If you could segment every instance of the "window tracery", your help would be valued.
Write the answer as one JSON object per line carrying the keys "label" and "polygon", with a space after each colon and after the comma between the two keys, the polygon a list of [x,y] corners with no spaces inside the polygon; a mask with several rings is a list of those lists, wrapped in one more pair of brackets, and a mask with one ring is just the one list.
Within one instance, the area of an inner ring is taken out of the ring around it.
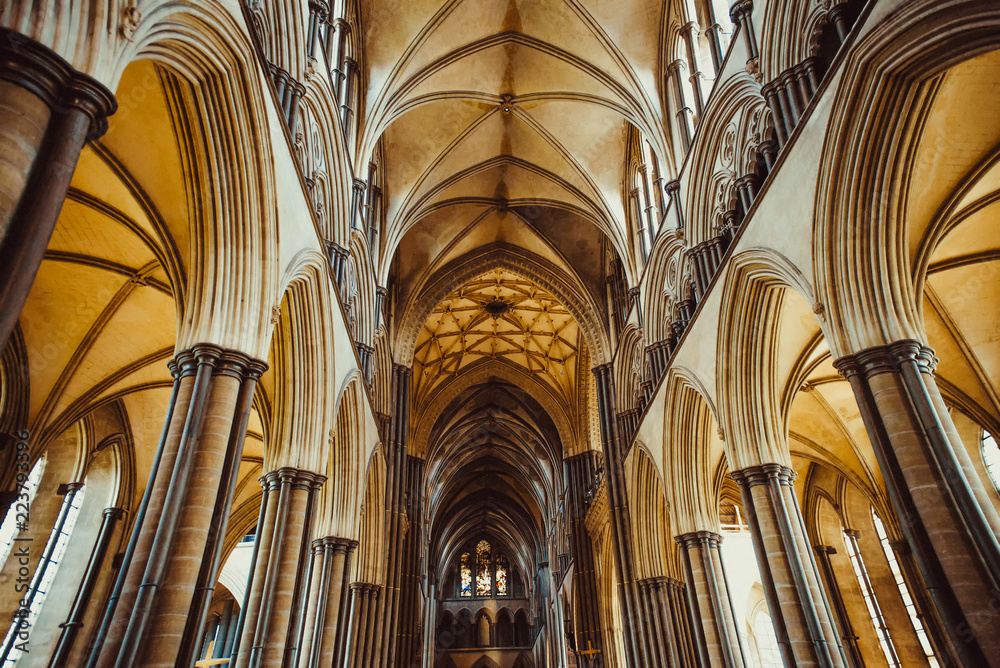
{"label": "window tracery", "polygon": [[464,553],[461,557],[461,568],[460,595],[463,597],[472,597],[472,573],[470,563],[471,553]]}
{"label": "window tracery", "polygon": [[482,540],[477,545],[476,549],[477,571],[476,592],[478,596],[489,596],[492,591],[491,554],[490,544],[486,541]]}
{"label": "window tracery", "polygon": [[497,555],[496,576],[496,592],[497,596],[504,596],[508,595],[507,570],[507,558],[503,555]]}
{"label": "window tracery", "polygon": [[451,586],[457,588],[452,595],[461,598],[502,598],[519,596],[517,583],[521,581],[512,573],[509,556],[495,549],[487,538],[482,538],[471,543],[458,557],[458,576]]}

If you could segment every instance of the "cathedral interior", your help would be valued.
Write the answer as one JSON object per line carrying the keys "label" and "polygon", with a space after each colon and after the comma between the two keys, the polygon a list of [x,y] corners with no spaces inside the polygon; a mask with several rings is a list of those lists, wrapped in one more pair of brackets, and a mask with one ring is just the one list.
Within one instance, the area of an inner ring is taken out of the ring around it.
{"label": "cathedral interior", "polygon": [[725,668],[1000,667],[1000,0],[6,0],[0,6],[0,563],[1,668]]}

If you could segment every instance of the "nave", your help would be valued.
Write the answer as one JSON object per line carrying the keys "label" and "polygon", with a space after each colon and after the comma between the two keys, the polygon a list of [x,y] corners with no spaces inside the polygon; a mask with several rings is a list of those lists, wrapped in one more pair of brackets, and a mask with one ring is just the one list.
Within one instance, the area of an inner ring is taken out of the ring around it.
{"label": "nave", "polygon": [[10,0],[0,10],[0,617],[5,625],[0,668],[586,668],[1000,667],[1000,235],[995,217],[1000,196],[1000,3],[993,0],[477,0],[91,0],[82,4]]}

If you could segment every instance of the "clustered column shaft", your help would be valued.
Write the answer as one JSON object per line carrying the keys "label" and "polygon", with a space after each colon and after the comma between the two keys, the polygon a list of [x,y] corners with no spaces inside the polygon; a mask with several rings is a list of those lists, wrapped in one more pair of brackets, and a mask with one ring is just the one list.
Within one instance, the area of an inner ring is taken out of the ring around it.
{"label": "clustered column shaft", "polygon": [[681,545],[681,555],[688,583],[688,602],[691,619],[695,620],[695,635],[699,648],[708,665],[742,668],[744,664],[738,625],[732,606],[720,553],[721,535],[708,531],[698,531],[677,536],[675,540]]}
{"label": "clustered column shaft", "polygon": [[121,568],[127,573],[120,589],[121,597],[112,599],[106,638],[102,632],[98,637],[99,666],[173,666],[189,637],[188,620],[195,616],[204,625],[203,597],[206,579],[217,572],[221,552],[219,546],[232,502],[234,472],[226,462],[238,462],[246,432],[246,421],[254,389],[266,365],[243,354],[202,343],[179,354],[171,364],[177,383],[162,448],[154,467],[155,475],[141,525],[138,520],[133,530],[139,533],[129,559]]}
{"label": "clustered column shaft", "polygon": [[744,507],[754,543],[766,598],[784,663],[790,668],[803,665],[843,667],[847,664],[807,538],[792,484],[796,473],[789,468],[775,462],[734,471],[731,476],[740,485]]}
{"label": "clustered column shaft", "polygon": [[565,460],[568,484],[567,505],[569,517],[572,555],[575,562],[573,591],[575,602],[574,617],[576,629],[576,646],[578,650],[602,650],[602,634],[599,612],[599,600],[592,545],[585,523],[586,514],[585,495],[599,464],[599,454],[592,451]]}
{"label": "clustered column shaft", "polygon": [[598,409],[611,511],[619,603],[621,607],[626,656],[630,665],[648,665],[647,644],[638,603],[637,587],[634,577],[633,558],[630,531],[631,524],[624,478],[622,448],[614,408],[615,403],[611,363],[594,368],[597,390]]}
{"label": "clustered column shaft", "polygon": [[885,482],[886,490],[940,621],[931,619],[932,634],[941,629],[951,661],[966,666],[1000,666],[1000,634],[996,633],[996,603],[1000,598],[1000,522],[952,421],[933,376],[936,360],[931,350],[916,341],[908,340],[875,347],[839,359],[834,365],[850,382]]}
{"label": "clustered column shaft", "polygon": [[295,665],[298,660],[300,639],[304,631],[305,588],[307,557],[311,541],[311,520],[315,491],[325,479],[322,475],[287,467],[262,475],[261,482],[266,491],[265,517],[257,536],[256,555],[240,641],[232,665],[242,668],[278,665]]}
{"label": "clustered column shaft", "polygon": [[100,137],[107,129],[107,118],[117,110],[117,103],[111,91],[94,79],[76,70],[50,49],[16,32],[0,28],[0,142],[5,148],[0,157],[0,171],[4,176],[0,190],[0,265],[5,275],[0,284],[0,351],[4,348],[16,325],[53,232],[81,151],[87,141]]}

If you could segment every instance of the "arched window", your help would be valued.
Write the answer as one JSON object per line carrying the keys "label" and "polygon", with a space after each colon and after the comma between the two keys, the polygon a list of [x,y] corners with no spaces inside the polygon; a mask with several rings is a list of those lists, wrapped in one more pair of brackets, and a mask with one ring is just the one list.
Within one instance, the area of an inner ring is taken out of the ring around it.
{"label": "arched window", "polygon": [[983,430],[981,437],[981,451],[985,466],[995,488],[1000,492],[1000,447],[994,437],[990,432]]}
{"label": "arched window", "polygon": [[894,668],[900,665],[896,651],[872,585],[857,542],[857,532],[853,530],[844,530],[845,544],[847,552],[854,570],[881,647],[886,660],[890,668]]}
{"label": "arched window", "polygon": [[458,569],[449,569],[445,586],[449,596],[455,596],[463,598],[503,598],[521,596],[523,592],[520,585],[521,581],[516,571],[512,572],[509,555],[494,549],[486,537],[474,539],[458,557]]}
{"label": "arched window", "polygon": [[472,584],[471,555],[468,553],[464,553],[461,557],[461,568],[460,595],[463,597],[472,597]]}
{"label": "arched window", "polygon": [[18,637],[21,628],[30,630],[34,624],[54,580],[79,514],[84,499],[85,485],[73,486],[66,492],[57,522],[52,531],[33,574],[31,582],[24,596],[21,600],[24,607],[19,611],[23,616],[16,614],[9,628],[2,647],[3,668],[13,667],[28,644],[20,642],[25,636]]}
{"label": "arched window", "polygon": [[496,559],[496,596],[508,596],[507,565],[507,560],[505,555],[498,555]]}
{"label": "arched window", "polygon": [[754,617],[753,626],[754,637],[757,647],[757,656],[759,668],[782,668],[783,664],[777,642],[772,620],[769,614],[762,607]]}
{"label": "arched window", "polygon": [[477,596],[490,596],[492,592],[491,553],[490,545],[487,541],[483,540],[477,544],[476,549],[477,574],[476,583],[476,592]]}
{"label": "arched window", "polygon": [[915,604],[903,576],[884,525],[872,507],[871,513],[874,526],[889,566],[922,649],[931,668],[937,668],[939,664],[935,655],[925,628],[922,623]]}
{"label": "arched window", "polygon": [[[19,471],[17,479],[17,486],[14,490],[17,494],[9,508],[0,529],[0,567],[4,564],[11,551],[14,541],[22,526],[27,524],[24,517],[27,513],[36,494],[45,464],[45,457],[40,457],[29,472]],[[19,463],[19,468],[23,465]]]}

